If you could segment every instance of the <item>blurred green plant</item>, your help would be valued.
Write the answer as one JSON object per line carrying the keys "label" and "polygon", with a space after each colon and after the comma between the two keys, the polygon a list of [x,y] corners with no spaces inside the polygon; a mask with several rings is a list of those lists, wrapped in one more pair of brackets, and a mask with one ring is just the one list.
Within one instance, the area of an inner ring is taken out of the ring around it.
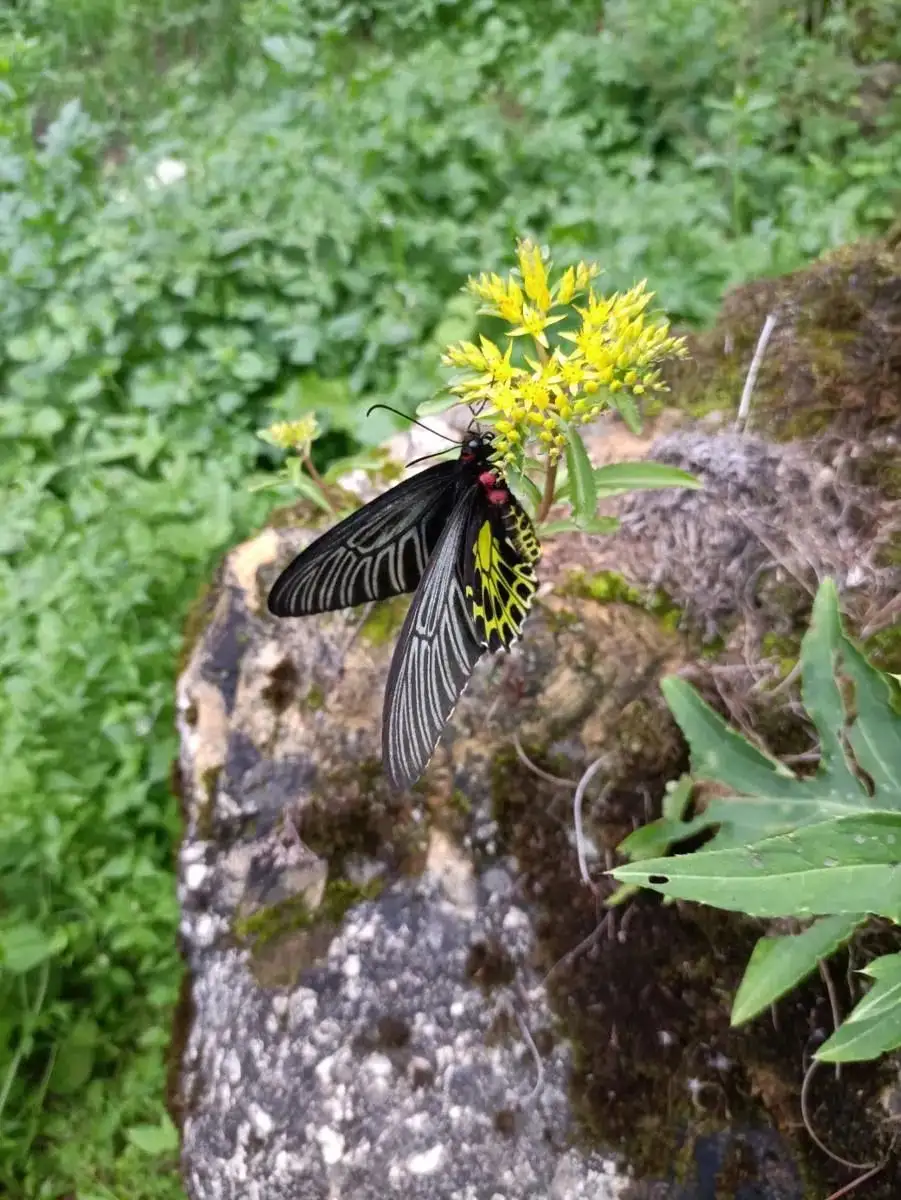
{"label": "blurred green plant", "polygon": [[[820,585],[800,656],[803,702],[819,736],[820,762],[814,775],[803,778],[763,753],[721,719],[684,680],[672,676],[662,683],[666,699],[691,748],[693,779],[716,782],[721,790],[695,817],[684,818],[689,791],[683,782],[662,818],[628,837],[619,849],[633,860],[611,872],[623,885],[648,887],[663,894],[763,917],[817,918],[802,932],[759,940],[733,1005],[732,1024],[740,1024],[763,1012],[849,939],[871,914],[901,922],[901,721],[894,707],[900,692],[894,678],[875,669],[843,632],[835,586],[829,579]],[[877,957],[862,972],[875,982],[817,1053],[818,1061],[864,1061],[901,1046],[901,952]],[[699,850],[660,858],[663,851],[701,833],[713,834]]]}

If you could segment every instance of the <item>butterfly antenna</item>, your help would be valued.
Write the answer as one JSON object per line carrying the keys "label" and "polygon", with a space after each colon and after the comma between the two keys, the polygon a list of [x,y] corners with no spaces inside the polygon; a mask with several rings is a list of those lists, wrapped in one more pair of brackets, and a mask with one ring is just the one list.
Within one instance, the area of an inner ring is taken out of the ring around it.
{"label": "butterfly antenna", "polygon": [[417,419],[403,412],[385,404],[378,403],[371,406],[366,413],[367,418],[374,410],[381,409],[390,412],[421,427],[434,436],[441,437],[455,445],[460,445],[457,440],[432,429]]}
{"label": "butterfly antenna", "polygon": [[409,468],[422,462],[435,457],[448,453],[447,449],[441,451],[433,452],[430,454],[424,455],[405,464],[405,468]]}

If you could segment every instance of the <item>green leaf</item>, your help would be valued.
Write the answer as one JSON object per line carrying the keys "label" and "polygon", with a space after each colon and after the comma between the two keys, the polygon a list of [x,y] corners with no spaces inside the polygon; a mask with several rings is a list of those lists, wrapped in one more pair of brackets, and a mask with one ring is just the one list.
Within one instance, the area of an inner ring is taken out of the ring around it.
{"label": "green leaf", "polygon": [[901,1046],[901,953],[878,957],[860,972],[874,980],[874,984],[841,1025],[818,1050],[815,1057],[818,1061],[831,1062],[867,1061]]}
{"label": "green leaf", "polygon": [[633,491],[674,487],[697,490],[703,488],[703,483],[691,474],[678,468],[659,463],[638,461],[615,463],[596,468],[594,472],[595,482],[599,496],[610,496]]}
{"label": "green leaf", "polygon": [[140,1124],[130,1127],[126,1132],[128,1141],[140,1150],[149,1155],[156,1156],[167,1154],[177,1151],[179,1143],[178,1133],[170,1119],[165,1115],[157,1125]]}
{"label": "green leaf", "polygon": [[584,522],[594,518],[597,505],[597,496],[594,477],[594,470],[581,436],[575,428],[570,426],[567,430],[566,462],[570,483],[570,493],[574,516],[580,527]]}
{"label": "green leaf", "polygon": [[866,918],[860,914],[843,914],[818,919],[809,928],[798,934],[761,938],[755,946],[734,1001],[731,1016],[731,1024],[736,1027],[758,1015],[803,980],[816,968],[819,961],[828,957],[848,940]]}
{"label": "green leaf", "polygon": [[157,335],[161,345],[167,350],[174,351],[180,348],[186,342],[188,335],[188,330],[185,326],[173,323],[164,325],[159,328]]}
{"label": "green leaf", "polygon": [[322,510],[328,512],[332,511],[329,503],[323,494],[319,486],[308,476],[304,473],[301,461],[296,458],[290,458],[287,464],[286,470],[289,481],[302,498],[309,500]]}
{"label": "green leaf", "polygon": [[539,531],[541,535],[552,536],[560,533],[575,532],[583,532],[575,520],[568,518],[558,520],[544,523],[539,526]]}
{"label": "green leaf", "polygon": [[541,503],[542,496],[539,487],[525,474],[510,467],[506,467],[504,473],[507,481],[514,494],[523,504],[527,511],[533,514],[537,511]]}
{"label": "green leaf", "polygon": [[540,534],[549,536],[567,532],[575,532],[591,534],[611,534],[616,532],[620,525],[619,519],[611,517],[596,517],[590,520],[579,522],[571,518],[567,518],[542,524],[539,528]]}
{"label": "green leaf", "polygon": [[642,419],[636,402],[628,393],[621,391],[611,394],[611,404],[620,414],[629,431],[636,435],[642,433]]}
{"label": "green leaf", "polygon": [[42,439],[50,439],[66,426],[66,419],[62,412],[57,408],[48,407],[37,408],[30,418],[28,431],[30,436]]}
{"label": "green leaf", "polygon": [[590,519],[578,522],[578,527],[580,531],[588,534],[599,535],[610,535],[618,531],[621,523],[618,518],[610,516],[596,516]]}
{"label": "green leaf", "polygon": [[100,1029],[97,1023],[89,1017],[83,1017],[76,1022],[59,1045],[50,1078],[49,1091],[59,1095],[71,1095],[81,1089],[91,1076],[100,1039]]}
{"label": "green leaf", "polygon": [[726,723],[697,693],[687,681],[675,676],[662,679],[661,689],[673,715],[691,747],[693,775],[720,781],[740,793],[787,801],[805,794],[808,790],[787,767],[760,751]]}
{"label": "green leaf", "polygon": [[[594,468],[594,479],[599,500],[639,490],[648,490],[675,487],[699,490],[704,486],[696,477],[680,469],[653,462],[637,461],[616,463]],[[556,492],[556,498],[561,500],[569,498],[569,479]]]}
{"label": "green leaf", "polygon": [[691,798],[693,783],[690,775],[684,775],[674,784],[668,784],[663,803],[662,817],[636,829],[618,845],[617,850],[632,861],[657,857],[666,853],[673,842],[685,836],[682,820]]}
{"label": "green leaf", "polygon": [[0,930],[0,972],[7,971],[16,974],[24,974],[57,954],[65,947],[66,939],[63,931],[59,930],[50,935],[46,934],[39,926],[26,922]]}
{"label": "green leaf", "polygon": [[835,787],[852,795],[857,794],[863,798],[863,789],[850,767],[844,746],[843,736],[845,713],[842,697],[835,675],[842,635],[837,596],[833,582],[829,579],[819,588],[813,606],[810,626],[803,639],[800,659],[802,671],[802,695],[805,707],[815,724],[820,740],[821,768],[826,770]]}
{"label": "green leaf", "polygon": [[612,873],[619,882],[642,884],[666,895],[762,917],[873,913],[895,919],[901,912],[901,812],[874,812],[863,815],[824,821],[745,846],[649,860],[616,868]]}
{"label": "green leaf", "polygon": [[417,406],[416,413],[417,416],[427,416],[439,414],[461,403],[459,397],[443,392],[428,400],[424,401]]}
{"label": "green leaf", "polygon": [[336,482],[340,477],[354,470],[362,470],[368,472],[376,472],[383,469],[386,465],[386,457],[384,453],[368,451],[362,451],[357,454],[337,459],[322,473],[322,477],[326,483]]}

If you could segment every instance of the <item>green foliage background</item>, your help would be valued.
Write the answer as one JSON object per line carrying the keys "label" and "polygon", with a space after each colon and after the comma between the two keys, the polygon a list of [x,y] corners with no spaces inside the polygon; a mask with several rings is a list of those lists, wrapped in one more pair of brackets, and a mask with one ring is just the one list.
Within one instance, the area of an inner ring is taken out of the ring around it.
{"label": "green foliage background", "polygon": [[[386,433],[374,420],[360,436],[362,408],[377,399],[412,409],[435,391],[438,347],[473,331],[474,313],[457,292],[467,273],[508,266],[516,233],[550,241],[559,266],[581,257],[601,259],[611,288],[647,276],[674,320],[700,324],[712,315],[727,285],[792,268],[828,247],[886,227],[897,214],[901,172],[901,99],[875,86],[880,62],[901,57],[892,0],[842,6],[703,0],[574,0],[23,0],[0,11],[0,762],[0,1189],[13,1196],[176,1197],[175,1137],[163,1114],[164,1053],[179,974],[172,864],[179,821],[166,781],[173,753],[172,687],[183,616],[219,552],[262,520],[268,500],[246,490],[247,473],[278,465],[252,434],[260,425],[316,407],[324,424],[326,459]],[[185,163],[185,177],[162,187],[151,173],[165,157]]]}

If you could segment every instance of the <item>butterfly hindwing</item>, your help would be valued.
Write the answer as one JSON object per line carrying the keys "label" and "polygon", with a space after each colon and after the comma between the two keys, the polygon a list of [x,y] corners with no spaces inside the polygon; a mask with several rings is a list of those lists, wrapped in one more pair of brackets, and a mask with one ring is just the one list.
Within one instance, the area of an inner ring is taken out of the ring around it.
{"label": "butterfly hindwing", "polygon": [[520,634],[537,588],[535,564],[539,556],[539,545],[531,520],[512,495],[501,503],[491,503],[482,493],[472,510],[464,546],[464,585],[468,607],[478,641],[489,651],[508,649]]}
{"label": "butterfly hindwing", "polygon": [[459,470],[457,462],[444,462],[431,467],[406,480],[351,514],[307,547],[283,571],[269,592],[268,610],[276,616],[301,616],[330,611],[415,591],[455,502]]}
{"label": "butterfly hindwing", "polygon": [[471,515],[481,493],[475,484],[459,498],[426,568],[403,625],[392,660],[386,689],[382,736],[383,761],[390,781],[397,788],[406,788],[416,781],[426,766],[443,729],[484,650],[475,635],[465,594],[463,552]]}

